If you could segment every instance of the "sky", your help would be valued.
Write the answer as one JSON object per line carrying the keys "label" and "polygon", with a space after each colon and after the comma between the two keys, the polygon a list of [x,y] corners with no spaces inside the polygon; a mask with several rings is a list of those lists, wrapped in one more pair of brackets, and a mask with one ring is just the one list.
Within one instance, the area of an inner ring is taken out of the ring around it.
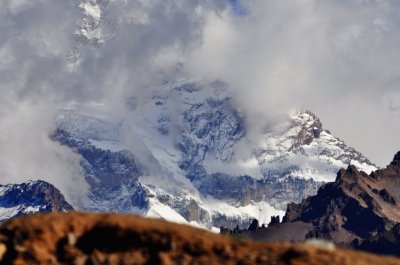
{"label": "sky", "polygon": [[[188,78],[203,80],[222,80],[229,84],[235,101],[246,116],[250,127],[258,129],[266,125],[276,115],[298,108],[310,109],[320,117],[326,129],[363,153],[379,166],[387,165],[400,147],[399,135],[400,129],[400,5],[399,1],[371,0],[326,1],[308,0],[228,0],[69,0],[0,0],[0,159],[0,183],[15,182],[24,178],[47,178],[57,185],[74,190],[80,174],[79,156],[47,138],[55,128],[55,120],[61,106],[106,103],[103,110],[112,118],[119,119],[127,114],[124,102],[133,97],[144,102],[159,85],[160,77],[173,78],[178,64]],[[86,189],[83,181],[79,187]]]}

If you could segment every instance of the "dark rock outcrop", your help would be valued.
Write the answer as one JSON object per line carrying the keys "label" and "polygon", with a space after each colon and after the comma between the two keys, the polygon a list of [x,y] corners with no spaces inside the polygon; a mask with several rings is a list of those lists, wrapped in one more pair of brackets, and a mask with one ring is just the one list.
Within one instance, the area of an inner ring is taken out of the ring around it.
{"label": "dark rock outcrop", "polygon": [[[312,238],[318,238],[330,240],[337,244],[385,254],[399,255],[400,251],[400,209],[399,205],[400,199],[400,151],[388,167],[373,172],[369,175],[364,172],[357,170],[355,166],[350,165],[347,169],[342,169],[338,172],[336,182],[323,185],[318,191],[317,195],[304,199],[301,204],[292,203],[288,205],[286,214],[283,219],[283,225],[269,227],[263,232],[265,236],[257,239],[262,240],[272,238],[279,240],[279,234],[282,233],[282,239],[288,240],[286,231],[290,231],[290,226],[298,226],[299,222],[311,225],[311,229],[306,225],[308,231],[303,239]],[[300,241],[297,237],[293,241]],[[275,235],[272,237],[267,233]]]}
{"label": "dark rock outcrop", "polygon": [[259,221],[257,219],[253,219],[253,220],[248,228],[249,231],[255,231],[259,229]]}
{"label": "dark rock outcrop", "polygon": [[280,217],[279,215],[277,216],[271,216],[271,220],[269,224],[268,223],[268,227],[270,227],[276,225],[280,223]]}
{"label": "dark rock outcrop", "polygon": [[393,228],[388,231],[385,231],[373,237],[362,242],[355,242],[355,248],[366,251],[373,252],[390,255],[396,254],[400,253],[400,224],[396,224]]}
{"label": "dark rock outcrop", "polygon": [[400,166],[400,150],[394,157],[393,162],[392,160],[391,165],[396,166]]}

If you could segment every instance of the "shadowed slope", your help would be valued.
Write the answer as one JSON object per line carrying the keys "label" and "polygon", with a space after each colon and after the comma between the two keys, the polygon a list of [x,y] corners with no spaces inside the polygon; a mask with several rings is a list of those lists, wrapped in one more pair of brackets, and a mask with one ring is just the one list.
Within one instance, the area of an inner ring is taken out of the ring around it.
{"label": "shadowed slope", "polygon": [[[248,237],[262,241],[282,241],[287,240],[300,243],[308,238],[328,239],[339,245],[354,247],[378,253],[386,254],[399,255],[400,245],[399,227],[400,219],[400,152],[395,155],[393,162],[385,168],[375,171],[369,175],[362,171],[358,171],[355,166],[349,166],[346,170],[342,169],[338,172],[336,181],[325,185],[320,188],[316,196],[309,197],[298,204],[292,203],[288,205],[287,211],[282,223],[254,233],[245,233]],[[291,233],[294,229],[297,233]]]}

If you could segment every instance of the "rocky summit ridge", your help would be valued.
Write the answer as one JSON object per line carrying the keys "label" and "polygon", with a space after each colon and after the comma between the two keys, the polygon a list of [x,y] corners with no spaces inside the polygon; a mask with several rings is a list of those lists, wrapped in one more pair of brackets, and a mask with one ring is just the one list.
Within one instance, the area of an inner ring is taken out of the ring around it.
{"label": "rocky summit ridge", "polygon": [[25,215],[28,215],[39,212],[61,212],[73,210],[72,206],[67,202],[59,190],[49,183],[42,181],[31,181],[26,183],[18,184],[0,185],[0,223],[12,218]]}
{"label": "rocky summit ridge", "polygon": [[[256,236],[260,240],[285,240],[301,242],[308,238],[318,238],[332,241],[336,244],[385,254],[399,255],[400,247],[399,227],[400,221],[400,153],[397,153],[391,163],[385,168],[374,171],[370,174],[360,171],[356,167],[351,165],[346,169],[341,169],[338,173],[335,182],[326,184],[319,189],[317,195],[306,198],[299,204],[293,203],[289,204],[282,223],[269,227]],[[287,231],[297,229],[298,233],[288,237]]]}

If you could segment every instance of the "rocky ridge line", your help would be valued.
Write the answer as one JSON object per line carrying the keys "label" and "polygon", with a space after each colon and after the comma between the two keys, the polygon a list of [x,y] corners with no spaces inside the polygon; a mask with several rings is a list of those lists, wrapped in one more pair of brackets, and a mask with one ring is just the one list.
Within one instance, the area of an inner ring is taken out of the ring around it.
{"label": "rocky ridge line", "polygon": [[61,192],[51,184],[43,181],[29,181],[29,182],[18,184],[0,185],[0,223],[14,217],[32,214],[38,212],[59,212],[72,211],[73,207],[67,202]]}
{"label": "rocky ridge line", "polygon": [[335,182],[326,184],[319,189],[317,195],[306,198],[299,204],[293,203],[289,204],[283,222],[259,231],[247,233],[250,238],[263,241],[288,241],[301,242],[310,238],[316,238],[328,240],[343,246],[371,251],[377,253],[399,255],[400,249],[400,152],[395,155],[392,162],[387,167],[373,172],[369,175],[351,165],[347,168],[339,171]]}

